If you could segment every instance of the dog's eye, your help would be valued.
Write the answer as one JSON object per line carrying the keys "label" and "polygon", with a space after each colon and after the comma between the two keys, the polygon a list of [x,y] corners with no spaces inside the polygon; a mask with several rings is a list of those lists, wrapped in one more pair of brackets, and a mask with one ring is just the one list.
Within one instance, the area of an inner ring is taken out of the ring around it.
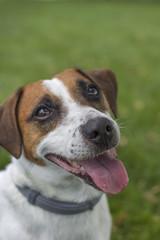
{"label": "dog's eye", "polygon": [[91,96],[95,97],[99,95],[99,92],[97,88],[93,86],[89,86],[88,89],[88,95]]}
{"label": "dog's eye", "polygon": [[45,107],[43,108],[38,109],[35,115],[37,118],[41,119],[46,118],[50,115],[51,111],[50,111],[46,108]]}

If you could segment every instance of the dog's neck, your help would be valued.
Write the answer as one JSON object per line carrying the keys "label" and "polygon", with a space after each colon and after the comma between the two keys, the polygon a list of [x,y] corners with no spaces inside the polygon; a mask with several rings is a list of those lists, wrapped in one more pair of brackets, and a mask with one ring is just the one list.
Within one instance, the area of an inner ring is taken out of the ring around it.
{"label": "dog's neck", "polygon": [[12,169],[11,173],[14,183],[23,186],[27,186],[40,192],[46,196],[52,198],[64,201],[71,201],[82,202],[95,197],[99,196],[101,193],[83,182],[84,181],[69,173],[52,163],[49,163],[45,166],[39,166],[29,161],[25,158],[23,154],[18,160],[12,157]]}

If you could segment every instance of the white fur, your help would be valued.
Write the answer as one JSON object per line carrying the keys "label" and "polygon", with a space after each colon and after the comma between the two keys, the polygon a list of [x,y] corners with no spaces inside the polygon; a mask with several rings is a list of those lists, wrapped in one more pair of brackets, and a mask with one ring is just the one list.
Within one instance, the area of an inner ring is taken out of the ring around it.
{"label": "white fur", "polygon": [[[79,126],[86,123],[89,119],[100,116],[105,117],[111,120],[117,130],[117,139],[119,139],[119,130],[117,125],[108,113],[104,114],[91,107],[81,106],[72,99],[63,83],[59,80],[54,78],[53,80],[45,80],[43,84],[48,89],[54,94],[60,98],[66,111],[61,123],[56,129],[45,136],[37,147],[37,154],[45,161],[46,166],[42,167],[28,161],[25,157],[23,152],[19,160],[12,157],[12,161],[5,171],[0,172],[0,240],[15,240],[19,239],[28,240],[110,240],[111,218],[106,197],[104,194],[100,201],[95,207],[93,211],[89,211],[80,214],[67,216],[50,213],[38,207],[30,205],[27,201],[17,189],[14,184],[26,185],[43,193],[44,195],[65,201],[70,201],[79,202],[87,200],[99,195],[100,192],[86,184],[80,179],[45,159],[45,154],[49,152],[64,156],[71,159],[78,159],[91,157],[89,146],[85,144],[82,136],[79,130]],[[91,153],[94,155],[94,148]]]}

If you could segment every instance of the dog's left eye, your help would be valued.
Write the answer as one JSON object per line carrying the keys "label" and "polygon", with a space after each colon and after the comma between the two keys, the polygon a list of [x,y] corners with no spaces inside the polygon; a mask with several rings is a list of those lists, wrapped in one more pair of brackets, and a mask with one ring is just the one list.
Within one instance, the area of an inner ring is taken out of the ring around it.
{"label": "dog's left eye", "polygon": [[48,118],[46,117],[50,116],[51,111],[44,107],[45,108],[42,108],[38,109],[35,115],[37,118],[41,119]]}
{"label": "dog's left eye", "polygon": [[95,97],[99,95],[99,93],[98,89],[94,86],[89,86],[88,89],[88,95],[90,96],[94,96]]}

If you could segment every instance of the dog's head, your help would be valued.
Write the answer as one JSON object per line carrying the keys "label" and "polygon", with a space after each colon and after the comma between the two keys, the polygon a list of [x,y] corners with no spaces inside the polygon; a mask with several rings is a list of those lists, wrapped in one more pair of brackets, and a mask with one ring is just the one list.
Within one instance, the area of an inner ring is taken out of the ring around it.
{"label": "dog's head", "polygon": [[22,148],[27,160],[44,167],[50,162],[83,179],[91,185],[105,192],[114,194],[124,189],[128,182],[128,178],[125,169],[120,161],[116,159],[116,153],[114,147],[119,143],[120,135],[118,125],[111,117],[110,110],[117,118],[116,96],[117,98],[117,85],[114,73],[110,69],[101,70],[97,70],[86,73],[78,69],[70,69],[56,75],[50,80],[45,80],[30,84],[20,89],[5,102],[0,108],[0,144],[11,153],[14,157],[19,158],[22,153]]}

